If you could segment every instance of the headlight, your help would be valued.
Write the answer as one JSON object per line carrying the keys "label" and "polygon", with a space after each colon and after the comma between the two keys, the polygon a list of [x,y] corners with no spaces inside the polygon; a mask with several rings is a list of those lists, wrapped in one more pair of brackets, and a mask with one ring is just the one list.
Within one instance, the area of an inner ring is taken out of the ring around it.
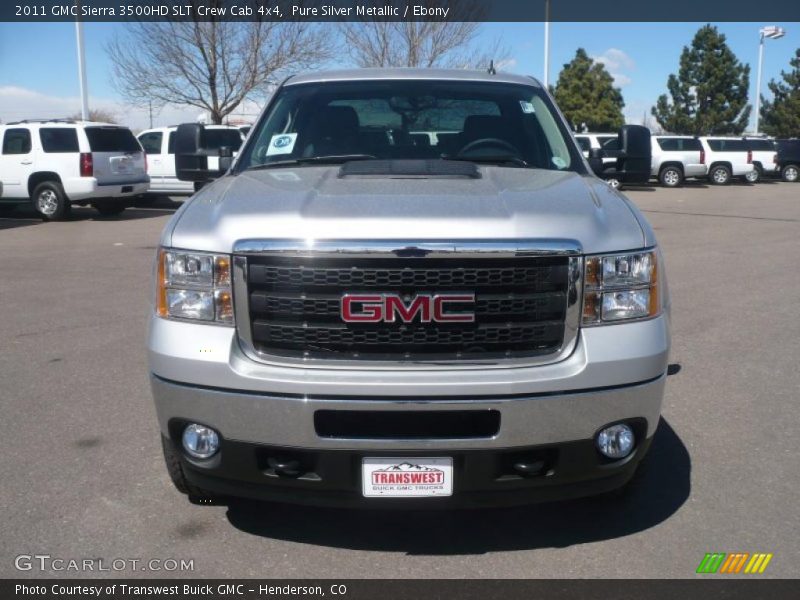
{"label": "headlight", "polygon": [[585,261],[584,286],[583,325],[610,323],[656,316],[661,312],[658,283],[657,254],[655,250],[651,251],[597,256],[587,256]]}
{"label": "headlight", "polygon": [[226,255],[161,249],[158,256],[156,312],[159,317],[168,318],[194,320],[227,324],[233,324],[233,309],[231,288],[230,257]]}

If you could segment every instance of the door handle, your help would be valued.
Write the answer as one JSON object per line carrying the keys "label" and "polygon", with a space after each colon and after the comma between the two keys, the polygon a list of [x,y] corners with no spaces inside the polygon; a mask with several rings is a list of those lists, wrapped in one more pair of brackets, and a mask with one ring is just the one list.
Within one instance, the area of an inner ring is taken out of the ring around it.
{"label": "door handle", "polygon": [[32,161],[30,160],[24,160],[26,161],[21,161],[20,165],[21,164],[24,165],[28,165],[32,164]]}

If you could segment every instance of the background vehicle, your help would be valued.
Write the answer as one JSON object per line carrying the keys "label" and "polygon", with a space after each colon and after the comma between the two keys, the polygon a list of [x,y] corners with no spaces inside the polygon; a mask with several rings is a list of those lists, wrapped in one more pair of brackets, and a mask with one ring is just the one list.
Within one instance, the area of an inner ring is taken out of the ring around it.
{"label": "background vehicle", "polygon": [[[669,293],[662,259],[651,227],[632,202],[593,176],[547,91],[531,77],[456,69],[366,69],[293,76],[279,87],[229,170],[202,188],[165,227],[157,258],[156,291],[148,341],[151,380],[168,472],[178,490],[195,495],[237,495],[314,504],[408,507],[510,504],[604,493],[626,485],[646,452],[659,421],[669,348]],[[181,125],[176,137],[180,178],[201,176],[200,125]],[[630,125],[618,136],[627,159],[643,161],[637,150],[646,149],[643,177],[651,175],[650,132]]]}
{"label": "background vehicle", "polygon": [[657,178],[661,184],[667,187],[679,187],[685,179],[705,177],[708,173],[708,169],[702,144],[696,137],[688,136],[656,135],[651,137],[652,147],[652,176]]}
{"label": "background vehicle", "polygon": [[773,177],[780,176],[780,170],[778,164],[777,149],[774,140],[766,138],[752,137],[745,137],[746,148],[750,154],[754,170],[746,176],[747,181],[751,183],[756,183],[764,177]]}
{"label": "background vehicle", "polygon": [[142,148],[128,128],[110,124],[67,120],[46,120],[42,121],[23,121],[0,126],[0,202],[19,202],[31,199],[34,209],[46,219],[53,220],[67,218],[71,204],[91,204],[103,215],[116,215],[125,209],[125,199],[145,192],[149,183]]}
{"label": "background vehicle", "polygon": [[715,185],[724,185],[729,183],[732,177],[737,177],[747,181],[753,170],[752,156],[744,139],[729,137],[713,137],[703,136],[699,138],[705,152],[705,158],[708,165],[708,180]]}
{"label": "background vehicle", "polygon": [[[178,126],[171,126],[145,130],[137,136],[148,157],[147,166],[150,177],[150,186],[147,192],[154,193],[181,195],[191,195],[194,191],[194,186],[192,182],[180,181],[176,176],[175,153],[175,133]],[[229,147],[234,154],[238,151],[242,143],[243,135],[238,127],[222,125],[207,125],[205,129],[206,149],[212,153],[209,157],[209,168],[216,169],[218,158],[212,154],[222,147]]]}
{"label": "background vehicle", "polygon": [[800,139],[784,139],[776,141],[777,151],[778,168],[784,180],[790,182],[797,182],[800,178]]}

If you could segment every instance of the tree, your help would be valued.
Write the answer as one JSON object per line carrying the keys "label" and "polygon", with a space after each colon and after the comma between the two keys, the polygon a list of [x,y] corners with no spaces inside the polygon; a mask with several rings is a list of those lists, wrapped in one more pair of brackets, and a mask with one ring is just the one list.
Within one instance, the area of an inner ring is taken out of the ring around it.
{"label": "tree", "polygon": [[[117,123],[117,116],[112,112],[105,109],[89,109],[88,121],[104,123]],[[82,116],[80,112],[70,116],[69,119],[76,120],[81,120]]]}
{"label": "tree", "polygon": [[[113,65],[113,81],[124,98],[132,104],[145,106],[151,101],[158,105],[171,104],[192,106],[208,111],[211,121],[218,124],[248,97],[267,94],[271,85],[285,73],[312,68],[329,57],[331,51],[327,29],[311,23],[277,22],[226,22],[222,20],[192,21],[170,21],[129,23],[127,33],[110,42],[106,48]],[[210,0],[206,5],[224,4],[224,0]]]}
{"label": "tree", "polygon": [[707,25],[697,31],[690,47],[684,46],[680,59],[678,75],[670,74],[667,84],[669,93],[660,96],[651,111],[658,122],[666,131],[678,134],[700,135],[741,134],[748,124],[751,108],[747,101],[750,69],[749,65],[740,63],[726,43],[726,37],[713,26]]}
{"label": "tree", "polygon": [[613,85],[614,80],[602,63],[594,61],[582,47],[576,51],[575,58],[564,66],[553,89],[555,100],[574,130],[578,130],[586,127],[592,130],[605,131],[613,131],[619,129],[625,122],[622,110],[625,105],[621,91]]}
{"label": "tree", "polygon": [[767,101],[762,98],[762,105],[760,113],[762,129],[771,136],[788,138],[793,137],[800,137],[800,49],[797,49],[790,63],[791,70],[787,72],[781,71],[782,81],[769,80],[768,86],[773,95],[773,101]]}
{"label": "tree", "polygon": [[[448,21],[412,21],[390,22],[377,19],[368,19],[340,24],[339,29],[342,35],[346,50],[355,64],[360,67],[417,67],[488,68],[491,60],[500,68],[508,57],[508,53],[497,40],[484,47],[477,46],[477,38],[480,27],[480,15],[484,13],[479,4],[469,1],[447,5],[450,11]],[[426,0],[417,3],[431,9],[446,5],[440,0]]]}

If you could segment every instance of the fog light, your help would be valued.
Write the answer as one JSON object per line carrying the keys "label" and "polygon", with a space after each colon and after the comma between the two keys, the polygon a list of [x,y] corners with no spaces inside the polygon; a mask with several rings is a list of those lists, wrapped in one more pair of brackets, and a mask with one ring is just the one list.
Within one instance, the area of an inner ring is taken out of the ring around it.
{"label": "fog light", "polygon": [[183,447],[190,456],[200,459],[205,459],[214,455],[217,451],[219,447],[219,438],[217,432],[210,428],[199,424],[190,424],[185,429],[183,433],[182,440]]}
{"label": "fog light", "polygon": [[597,436],[597,446],[600,452],[605,456],[612,459],[620,459],[629,455],[634,447],[635,437],[631,427],[625,424],[617,424],[608,427],[600,431]]}

